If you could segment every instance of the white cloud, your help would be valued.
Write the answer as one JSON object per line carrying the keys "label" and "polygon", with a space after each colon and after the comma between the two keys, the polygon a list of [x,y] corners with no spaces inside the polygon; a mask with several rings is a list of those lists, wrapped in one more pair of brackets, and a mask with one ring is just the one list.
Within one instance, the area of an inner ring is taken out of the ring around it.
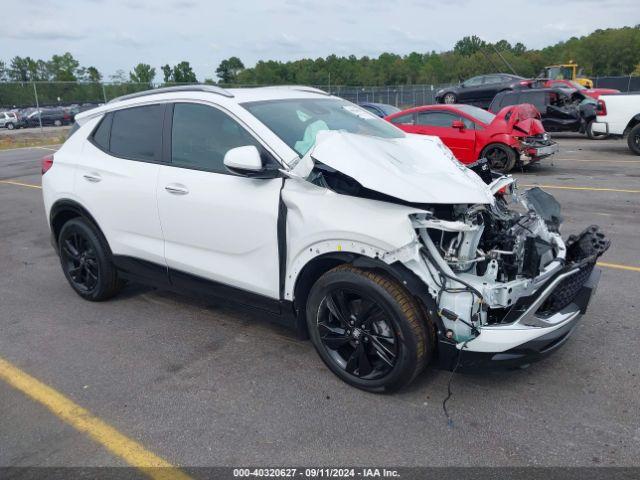
{"label": "white cloud", "polygon": [[531,48],[538,48],[601,28],[638,24],[637,0],[536,0],[456,0],[306,0],[238,0],[231,2],[196,0],[33,0],[26,5],[16,2],[5,2],[2,7],[3,25],[8,26],[0,30],[0,40],[5,62],[15,55],[48,58],[53,54],[69,51],[85,65],[96,65],[106,77],[120,68],[127,71],[140,61],[151,64],[158,71],[162,64],[189,60],[200,78],[214,76],[215,67],[224,58],[236,55],[249,67],[260,59],[289,60],[304,57],[314,58],[331,54],[376,56],[385,51],[403,54],[451,49],[457,40],[467,35],[477,35],[487,40],[494,41],[504,38],[512,43],[521,42]]}

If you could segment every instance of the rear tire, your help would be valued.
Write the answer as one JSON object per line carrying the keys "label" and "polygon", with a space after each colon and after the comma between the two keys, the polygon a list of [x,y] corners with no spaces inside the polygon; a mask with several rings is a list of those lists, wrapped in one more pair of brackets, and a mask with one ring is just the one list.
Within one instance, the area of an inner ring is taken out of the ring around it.
{"label": "rear tire", "polygon": [[10,122],[6,124],[6,128],[10,130],[13,130],[15,127],[13,123]]}
{"label": "rear tire", "polygon": [[609,134],[594,132],[592,129],[592,127],[595,122],[594,119],[587,124],[585,128],[585,132],[587,135],[589,139],[596,140],[602,140],[607,138]]}
{"label": "rear tire", "polygon": [[515,166],[517,159],[517,155],[514,149],[502,143],[493,143],[484,148],[481,154],[481,158],[486,158],[489,163],[490,169],[500,173],[508,173]]}
{"label": "rear tire", "polygon": [[54,126],[58,127],[62,126],[62,122],[59,120],[55,120],[54,122]]}
{"label": "rear tire", "polygon": [[632,128],[628,135],[627,140],[628,146],[631,151],[636,155],[640,155],[640,123]]}
{"label": "rear tire", "polygon": [[119,280],[116,269],[112,263],[110,251],[104,238],[93,224],[82,218],[78,217],[70,220],[62,226],[58,239],[59,254],[63,271],[69,283],[76,293],[83,298],[90,301],[102,301],[110,298],[117,294],[124,284]]}
{"label": "rear tire", "polygon": [[379,273],[354,267],[350,265],[342,265],[331,270],[320,277],[311,290],[306,307],[307,325],[312,342],[321,358],[331,371],[348,384],[367,391],[380,392],[397,390],[411,383],[427,364],[433,351],[432,327],[416,300],[395,280]]}

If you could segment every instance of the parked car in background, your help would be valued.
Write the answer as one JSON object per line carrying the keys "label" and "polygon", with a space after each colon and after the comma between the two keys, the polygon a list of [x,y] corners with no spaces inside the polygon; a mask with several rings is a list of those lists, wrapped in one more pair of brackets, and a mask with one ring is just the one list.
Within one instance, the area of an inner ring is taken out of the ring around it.
{"label": "parked car in background", "polygon": [[577,90],[583,94],[597,100],[600,95],[607,95],[620,93],[620,90],[607,88],[587,88],[574,80],[561,80],[537,79],[535,84],[542,88],[561,88],[573,91]]}
{"label": "parked car in background", "polygon": [[494,99],[489,107],[489,111],[496,113],[506,106],[526,103],[534,105],[541,115],[542,123],[547,132],[578,132],[585,133],[592,139],[604,138],[604,135],[592,131],[591,124],[595,121],[598,108],[598,104],[596,100],[583,94],[577,90],[571,91],[567,89],[554,88],[546,89],[531,89],[515,91],[501,92]]}
{"label": "parked car in background", "polygon": [[397,112],[402,111],[399,108],[388,104],[367,102],[359,103],[358,105],[377,116],[382,118]]}
{"label": "parked car in background", "polygon": [[535,162],[555,153],[559,148],[545,131],[538,113],[533,106],[525,105],[506,107],[495,115],[472,105],[437,105],[416,107],[385,118],[405,132],[438,136],[461,163],[470,164],[481,158],[487,158],[491,169],[500,172],[508,172],[516,165],[524,165]]}
{"label": "parked car in background", "polygon": [[32,127],[36,127],[41,125],[46,126],[57,126],[70,125],[73,121],[73,115],[67,110],[58,108],[54,109],[43,109],[39,111],[36,110],[27,116],[26,121],[27,126]]}
{"label": "parked car in background", "polygon": [[0,112],[0,128],[6,128],[10,130],[17,128],[20,128],[24,126],[24,121],[19,118],[15,112],[6,111],[4,112]]}
{"label": "parked car in background", "polygon": [[437,103],[443,103],[447,104],[462,103],[475,105],[486,109],[490,104],[495,95],[499,92],[529,87],[530,81],[522,77],[514,75],[501,73],[499,74],[493,74],[476,76],[469,79],[456,86],[447,87],[437,91],[435,97]]}
{"label": "parked car in background", "polygon": [[626,136],[629,149],[636,155],[640,155],[640,94],[637,93],[633,94],[603,95],[599,100],[599,104],[600,108],[596,120],[591,126],[594,132],[621,137]]}

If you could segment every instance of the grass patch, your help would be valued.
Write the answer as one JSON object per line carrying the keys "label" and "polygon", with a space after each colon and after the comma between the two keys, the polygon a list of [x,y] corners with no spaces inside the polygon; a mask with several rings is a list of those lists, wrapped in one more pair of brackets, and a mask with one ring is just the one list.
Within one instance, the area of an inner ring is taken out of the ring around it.
{"label": "grass patch", "polygon": [[0,136],[0,150],[4,150],[18,148],[55,145],[64,143],[67,137],[67,131],[62,132],[56,132],[55,134],[35,135],[22,135],[16,136],[4,135]]}

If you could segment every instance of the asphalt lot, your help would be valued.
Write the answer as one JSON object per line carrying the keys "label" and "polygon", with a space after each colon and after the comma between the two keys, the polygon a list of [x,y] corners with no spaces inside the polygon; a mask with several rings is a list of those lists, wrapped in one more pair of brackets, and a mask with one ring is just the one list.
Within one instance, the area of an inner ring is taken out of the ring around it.
{"label": "asphalt lot", "polygon": [[[16,182],[0,184],[0,357],[53,388],[160,457],[177,466],[312,465],[437,466],[639,466],[640,447],[640,364],[638,306],[640,271],[605,267],[599,290],[575,334],[559,352],[526,370],[456,375],[449,407],[454,425],[448,426],[442,408],[449,372],[428,370],[409,389],[393,395],[373,395],[348,387],[326,369],[310,344],[246,311],[131,285],[113,301],[97,304],[82,301],[67,284],[50,245],[40,191],[17,183],[40,185],[39,160],[48,150],[37,148],[0,152],[0,179]],[[622,140],[590,141],[578,136],[562,136],[559,155],[516,175],[521,185],[545,184],[563,205],[564,234],[577,233],[590,224],[599,224],[613,239],[603,262],[640,268],[638,253],[640,242],[640,157],[632,156]],[[124,460],[0,380],[0,466],[125,465]]]}

